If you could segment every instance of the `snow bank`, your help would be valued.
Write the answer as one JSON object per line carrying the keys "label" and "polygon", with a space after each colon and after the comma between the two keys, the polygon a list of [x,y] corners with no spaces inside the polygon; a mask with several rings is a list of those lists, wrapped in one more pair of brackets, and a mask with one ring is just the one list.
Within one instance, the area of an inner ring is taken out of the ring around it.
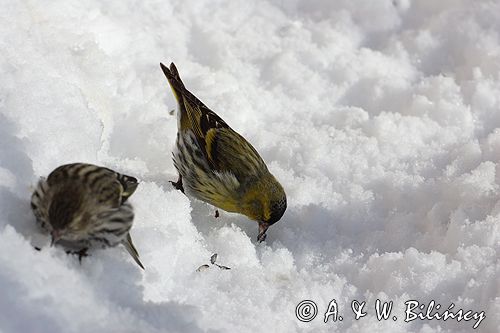
{"label": "snow bank", "polygon": [[[432,299],[443,306],[486,312],[477,332],[500,332],[500,6],[499,2],[443,1],[256,1],[57,1],[43,2],[4,0],[0,14],[0,318],[0,332],[297,332],[471,332],[474,321],[404,320],[406,300],[416,300],[427,305]],[[224,212],[215,220],[213,207],[187,198],[167,183],[177,177],[170,157],[176,134],[175,103],[158,62],[175,62],[188,88],[256,146],[287,192],[289,205],[283,219],[269,230],[266,244],[256,244],[257,226],[244,217]],[[137,212],[132,234],[147,271],[140,271],[122,248],[95,251],[81,263],[49,244],[36,228],[28,200],[36,180],[61,164],[76,161],[101,164],[135,176],[142,181],[131,201]],[[306,299],[316,302],[319,314],[310,322],[300,322],[295,315],[297,303]],[[376,299],[394,302],[393,314],[399,318],[378,321],[374,309]],[[323,316],[332,298],[337,301],[343,321],[323,323]],[[196,273],[198,266],[208,263],[211,253],[218,253],[218,262],[232,270],[209,269]],[[367,316],[356,321],[350,305],[352,300],[366,301]]]}

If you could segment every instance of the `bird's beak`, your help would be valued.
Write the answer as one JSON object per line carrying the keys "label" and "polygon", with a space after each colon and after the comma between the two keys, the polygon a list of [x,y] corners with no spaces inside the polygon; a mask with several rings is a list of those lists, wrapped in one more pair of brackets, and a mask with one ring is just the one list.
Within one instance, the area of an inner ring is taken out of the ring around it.
{"label": "bird's beak", "polygon": [[266,232],[269,227],[269,224],[265,222],[260,221],[259,224],[259,234],[257,238],[257,239],[259,242],[263,242],[266,238]]}
{"label": "bird's beak", "polygon": [[61,234],[59,230],[55,230],[54,228],[51,233],[51,246],[52,246],[61,238]]}

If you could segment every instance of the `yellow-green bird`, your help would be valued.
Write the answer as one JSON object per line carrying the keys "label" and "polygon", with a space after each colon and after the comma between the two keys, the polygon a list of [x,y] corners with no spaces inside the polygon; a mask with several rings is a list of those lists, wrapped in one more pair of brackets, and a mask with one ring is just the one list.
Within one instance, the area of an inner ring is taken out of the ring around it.
{"label": "yellow-green bird", "polygon": [[258,222],[259,228],[258,241],[265,240],[268,227],[280,220],[286,210],[287,204],[286,195],[282,186],[269,171],[265,163],[256,150],[248,141],[235,131],[222,119],[186,89],[173,62],[169,68],[160,63],[160,65],[178,102],[178,130],[176,148],[173,154],[174,164],[179,174],[178,181],[172,184],[178,189],[192,196],[229,212],[241,213]]}

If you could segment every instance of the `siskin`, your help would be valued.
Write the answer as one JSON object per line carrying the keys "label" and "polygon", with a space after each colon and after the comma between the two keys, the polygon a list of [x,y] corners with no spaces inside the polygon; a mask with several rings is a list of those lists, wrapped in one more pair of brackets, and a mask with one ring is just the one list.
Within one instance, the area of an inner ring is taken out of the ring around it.
{"label": "siskin", "polygon": [[122,243],[138,265],[144,269],[129,233],[134,217],[132,206],[126,201],[134,192],[138,185],[136,178],[120,174],[110,169],[89,164],[75,163],[61,166],[52,171],[47,179],[41,178],[31,198],[31,207],[38,223],[51,234],[52,244],[57,243],[67,248],[78,249],[81,256],[91,246],[112,247]]}
{"label": "siskin", "polygon": [[175,151],[173,155],[174,164],[179,174],[178,182],[171,182],[176,188],[186,192],[194,197],[227,211],[243,214],[253,220],[257,221],[259,225],[258,241],[264,241],[268,227],[280,220],[286,209],[287,205],[286,197],[283,187],[269,171],[265,163],[253,146],[244,138],[236,132],[222,119],[186,89],[173,62],[169,68],[160,63],[163,71],[178,102],[179,109],[178,116],[178,131]]}

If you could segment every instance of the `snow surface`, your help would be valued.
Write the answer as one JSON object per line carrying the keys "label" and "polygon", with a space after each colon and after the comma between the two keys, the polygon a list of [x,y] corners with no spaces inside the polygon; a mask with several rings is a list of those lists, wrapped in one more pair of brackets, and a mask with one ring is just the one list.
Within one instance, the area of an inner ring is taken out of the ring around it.
{"label": "snow surface", "polygon": [[[445,308],[452,302],[465,310],[485,311],[486,318],[476,331],[500,333],[500,1],[421,0],[335,1],[322,0],[262,1],[76,1],[2,0],[0,18],[0,332],[471,332],[473,322],[415,320],[404,323],[404,302],[413,298],[427,304],[433,298]],[[177,177],[170,155],[176,136],[175,103],[158,63],[174,61],[189,88],[253,144],[287,191],[288,209],[281,221],[269,230],[266,244],[256,244],[257,226],[244,217],[224,212],[215,220],[213,207],[186,197],[167,183]],[[141,272],[123,248],[96,250],[82,262],[49,245],[34,223],[28,202],[35,183],[58,165],[77,161],[101,164],[138,177],[142,182],[131,201],[137,212],[132,234],[147,270]],[[303,299],[315,300],[320,311],[315,320],[304,324],[295,318],[295,306]],[[377,321],[372,307],[376,299],[393,300],[397,320]],[[344,321],[323,323],[323,314],[332,298],[337,299]],[[351,300],[367,301],[367,316],[356,321],[350,309]],[[218,262],[233,269],[194,271],[208,262],[212,253],[218,253]],[[33,244],[43,245],[41,252],[34,251]]]}

